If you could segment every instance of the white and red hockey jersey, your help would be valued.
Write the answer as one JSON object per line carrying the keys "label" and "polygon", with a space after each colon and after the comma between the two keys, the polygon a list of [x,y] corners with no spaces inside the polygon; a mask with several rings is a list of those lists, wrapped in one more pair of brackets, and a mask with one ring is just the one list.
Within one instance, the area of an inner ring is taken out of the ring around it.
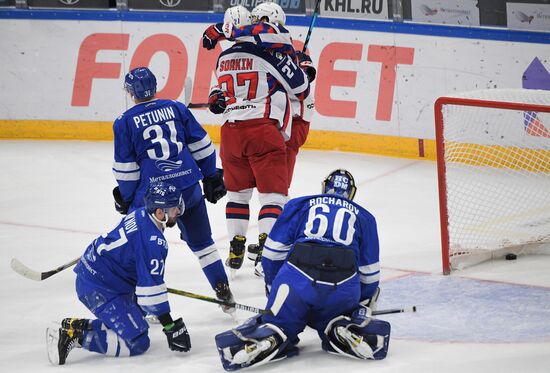
{"label": "white and red hockey jersey", "polygon": [[300,67],[296,65],[290,56],[277,52],[270,52],[252,43],[245,42],[236,44],[223,52],[218,59],[217,68],[218,85],[227,93],[227,107],[223,115],[223,121],[237,121],[263,118],[276,120],[285,139],[289,139],[292,117],[291,100],[302,101],[309,95],[309,83],[306,75]]}

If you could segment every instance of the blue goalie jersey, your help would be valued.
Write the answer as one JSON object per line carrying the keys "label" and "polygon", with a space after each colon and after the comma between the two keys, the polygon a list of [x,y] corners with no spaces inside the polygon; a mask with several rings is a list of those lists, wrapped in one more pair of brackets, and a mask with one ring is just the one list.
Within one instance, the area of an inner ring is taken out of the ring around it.
{"label": "blue goalie jersey", "polygon": [[341,246],[354,250],[361,287],[361,299],[370,298],[378,286],[380,277],[379,250],[379,243],[375,218],[368,211],[352,201],[334,194],[321,194],[292,199],[285,205],[282,213],[278,218],[273,227],[265,244],[262,256],[262,263],[265,275],[265,283],[270,285],[284,262],[292,251],[296,243],[307,242],[330,246]]}
{"label": "blue goalie jersey", "polygon": [[216,159],[215,148],[210,138],[185,105],[176,101],[158,99],[138,104],[128,110],[115,121],[113,127],[115,152],[114,157],[113,172],[118,183],[123,199],[128,202],[132,202],[132,209],[143,205],[143,198],[149,183],[157,181],[166,181],[175,186],[180,190],[186,189],[196,183],[205,176],[212,176],[216,171]]}
{"label": "blue goalie jersey", "polygon": [[77,275],[91,286],[102,290],[107,294],[112,293],[116,295],[127,294],[136,294],[137,302],[143,310],[150,314],[160,315],[170,311],[168,301],[167,288],[164,282],[164,269],[168,246],[164,236],[144,208],[140,208],[130,213],[110,232],[97,238],[87,248],[74,270]]}

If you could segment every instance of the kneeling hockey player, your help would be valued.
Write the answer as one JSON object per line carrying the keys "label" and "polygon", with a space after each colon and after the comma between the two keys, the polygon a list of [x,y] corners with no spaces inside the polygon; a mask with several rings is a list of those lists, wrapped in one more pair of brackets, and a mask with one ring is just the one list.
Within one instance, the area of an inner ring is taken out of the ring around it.
{"label": "kneeling hockey player", "polygon": [[166,286],[163,278],[168,246],[164,233],[165,227],[173,227],[185,208],[181,192],[174,186],[164,182],[154,182],[148,187],[145,197],[145,206],[131,212],[109,233],[99,237],[90,244],[74,270],[76,274],[76,292],[81,302],[95,315],[96,319],[83,319],[67,318],[61,321],[61,328],[47,328],[48,357],[53,364],[63,365],[72,348],[78,347],[109,356],[131,356],[143,354],[149,347],[148,324],[144,317],[146,313],[157,316],[162,326],[171,350],[188,352],[191,347],[189,335],[182,318],[175,320],[171,318]]}
{"label": "kneeling hockey player", "polygon": [[353,358],[378,360],[385,358],[388,350],[390,334],[390,323],[370,317],[376,302],[380,274],[378,233],[375,218],[366,210],[352,201],[356,191],[354,178],[347,170],[335,170],[324,180],[322,190],[323,194],[301,197],[289,201],[273,227],[265,244],[262,260],[268,297],[267,307],[272,314],[256,316],[237,328],[216,335],[216,343],[224,368],[229,371],[267,363],[298,354],[298,335],[307,325],[316,329],[322,341],[322,348],[328,352]]}

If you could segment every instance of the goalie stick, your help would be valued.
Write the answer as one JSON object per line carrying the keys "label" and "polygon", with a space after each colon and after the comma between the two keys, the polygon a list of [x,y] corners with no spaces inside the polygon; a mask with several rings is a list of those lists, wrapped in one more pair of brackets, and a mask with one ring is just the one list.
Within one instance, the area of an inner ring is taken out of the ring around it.
{"label": "goalie stick", "polygon": [[[191,293],[186,291],[169,288],[166,290],[170,293],[184,296],[196,299],[202,300],[221,305],[228,306],[247,311],[260,314],[272,315],[272,311],[242,304],[223,301],[219,299],[197,294]],[[417,312],[416,305],[408,308],[398,308],[381,310],[373,311],[371,316],[400,313],[411,312]]]}
{"label": "goalie stick", "polygon": [[[36,281],[42,281],[76,264],[81,259],[78,257],[69,262],[62,265],[52,270],[41,272],[36,271],[28,267],[16,258],[11,259],[11,268],[17,273],[26,278]],[[247,311],[260,314],[271,314],[271,311],[251,306],[223,301],[216,298],[206,296],[172,288],[168,288],[167,292],[174,294],[188,297],[222,305],[228,306]],[[398,313],[413,312],[417,312],[416,305],[408,308],[398,308],[373,311],[372,314],[373,316]]]}
{"label": "goalie stick", "polygon": [[183,296],[214,303],[225,306],[234,307],[234,308],[251,312],[261,314],[271,314],[271,311],[255,307],[237,303],[233,302],[229,302],[221,300],[211,297],[193,293],[181,290],[170,288],[166,289],[170,293]]}

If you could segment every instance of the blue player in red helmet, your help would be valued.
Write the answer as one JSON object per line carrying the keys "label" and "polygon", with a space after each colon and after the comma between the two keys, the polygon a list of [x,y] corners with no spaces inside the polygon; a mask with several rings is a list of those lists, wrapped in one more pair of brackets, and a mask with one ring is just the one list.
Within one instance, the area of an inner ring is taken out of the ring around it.
{"label": "blue player in red helmet", "polygon": [[147,351],[150,345],[148,334],[149,325],[144,317],[146,313],[157,316],[162,325],[168,341],[169,349],[177,351],[189,351],[191,347],[190,338],[182,318],[174,321],[171,316],[166,284],[164,282],[164,270],[168,247],[164,233],[165,227],[173,227],[180,216],[184,213],[185,207],[181,192],[174,186],[164,182],[155,182],[148,186],[144,200],[144,207],[138,208],[127,214],[112,231],[95,239],[87,248],[74,270],[76,274],[76,292],[81,302],[95,315],[97,319],[86,319],[68,318],[62,320],[60,328],[47,328],[48,357],[53,364],[65,365],[67,357],[73,348],[81,348],[109,356],[119,357],[139,355]]}
{"label": "blue player in red helmet", "polygon": [[267,308],[272,314],[256,316],[237,328],[217,335],[216,341],[223,366],[229,371],[262,364],[298,354],[298,335],[308,326],[316,329],[322,342],[322,348],[328,352],[354,358],[379,360],[385,358],[389,347],[390,323],[370,317],[376,302],[380,275],[379,246],[376,222],[372,214],[353,201],[356,191],[354,178],[348,171],[340,169],[331,173],[323,182],[322,194],[301,197],[290,200],[275,223],[265,243],[262,259],[268,296]]}

